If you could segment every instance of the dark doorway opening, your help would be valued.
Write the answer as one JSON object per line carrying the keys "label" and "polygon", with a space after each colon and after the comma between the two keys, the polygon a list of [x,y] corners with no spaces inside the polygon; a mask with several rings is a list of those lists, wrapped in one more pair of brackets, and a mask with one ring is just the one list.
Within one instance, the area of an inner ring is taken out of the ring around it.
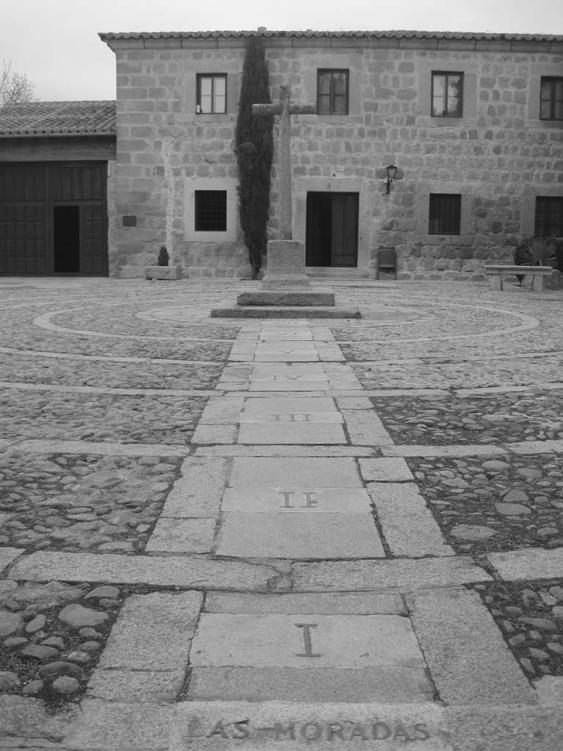
{"label": "dark doorway opening", "polygon": [[80,273],[80,215],[79,206],[64,206],[54,206],[53,211],[53,234],[54,256],[54,273]]}
{"label": "dark doorway opening", "polygon": [[357,267],[358,216],[359,193],[313,192],[307,192],[306,266]]}

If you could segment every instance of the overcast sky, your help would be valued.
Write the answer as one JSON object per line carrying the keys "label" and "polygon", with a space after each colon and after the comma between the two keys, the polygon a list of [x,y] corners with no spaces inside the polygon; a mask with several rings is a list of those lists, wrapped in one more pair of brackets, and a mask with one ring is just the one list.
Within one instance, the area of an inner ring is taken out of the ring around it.
{"label": "overcast sky", "polygon": [[33,83],[36,98],[44,100],[85,99],[110,99],[115,97],[115,58],[113,53],[97,36],[98,32],[156,31],[183,31],[225,29],[254,29],[262,25],[270,29],[363,30],[401,29],[563,34],[563,0],[205,0],[198,2],[187,0],[0,0],[0,60],[11,60],[13,70],[26,74]]}

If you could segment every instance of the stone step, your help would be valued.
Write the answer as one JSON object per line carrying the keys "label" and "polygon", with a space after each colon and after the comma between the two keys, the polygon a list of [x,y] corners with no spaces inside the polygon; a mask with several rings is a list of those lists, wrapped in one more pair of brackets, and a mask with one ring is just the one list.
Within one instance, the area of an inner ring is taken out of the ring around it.
{"label": "stone step", "polygon": [[257,305],[245,306],[241,305],[233,306],[226,306],[212,309],[209,317],[216,318],[319,318],[344,319],[357,319],[362,317],[359,309],[320,306],[316,307],[302,306],[265,306]]}
{"label": "stone step", "polygon": [[264,289],[256,291],[245,292],[238,295],[237,300],[237,304],[243,306],[275,306],[279,307],[296,306],[327,306],[332,307],[335,303],[335,297],[334,293],[328,290],[303,290]]}
{"label": "stone step", "polygon": [[311,279],[336,280],[370,280],[369,270],[364,268],[350,267],[316,267],[308,266],[306,269],[306,275]]}

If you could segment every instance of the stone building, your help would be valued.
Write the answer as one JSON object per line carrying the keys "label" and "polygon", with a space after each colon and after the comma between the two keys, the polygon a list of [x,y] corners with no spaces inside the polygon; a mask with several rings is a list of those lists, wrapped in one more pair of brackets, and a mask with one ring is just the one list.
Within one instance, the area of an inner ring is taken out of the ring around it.
{"label": "stone building", "polygon": [[108,202],[113,203],[111,192],[108,198],[108,179],[115,156],[115,101],[72,101],[68,102],[31,102],[6,105],[0,109],[0,274],[61,274],[108,275]]}
{"label": "stone building", "polygon": [[[293,103],[317,105],[317,113],[292,116],[293,237],[306,243],[308,266],[356,271],[357,276],[374,276],[378,248],[393,247],[397,250],[399,278],[472,278],[487,261],[511,261],[514,247],[525,237],[537,234],[563,236],[563,36],[465,33],[268,31],[262,28],[255,32],[110,33],[100,35],[115,53],[117,66],[117,131],[115,163],[108,159],[111,185],[108,201],[109,274],[119,276],[142,276],[145,265],[154,263],[163,244],[187,277],[230,277],[250,275],[237,217],[237,172],[234,137],[245,46],[250,35],[263,38],[268,62],[272,99],[277,101],[280,85],[290,85]],[[275,239],[279,220],[278,177],[274,166],[269,235]],[[387,166],[397,166],[396,179],[387,186]],[[0,173],[4,159],[0,141]]]}

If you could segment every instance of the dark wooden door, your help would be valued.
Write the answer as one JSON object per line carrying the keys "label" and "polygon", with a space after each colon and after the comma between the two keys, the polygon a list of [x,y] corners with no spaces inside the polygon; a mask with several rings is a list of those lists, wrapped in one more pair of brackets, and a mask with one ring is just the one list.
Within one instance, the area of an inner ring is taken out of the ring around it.
{"label": "dark wooden door", "polygon": [[106,275],[108,267],[107,224],[107,164],[103,162],[78,163],[0,163],[0,274],[38,274],[71,273]]}
{"label": "dark wooden door", "polygon": [[332,228],[331,265],[335,267],[357,267],[357,261],[358,202],[358,193],[338,193],[333,195],[332,206]]}
{"label": "dark wooden door", "polygon": [[359,193],[354,193],[308,192],[307,197],[306,262],[308,266],[357,267],[358,211]]}
{"label": "dark wooden door", "polygon": [[49,273],[48,265],[49,255],[49,224],[45,199],[47,184],[47,175],[45,165],[28,164],[0,165],[0,274],[42,274]]}

